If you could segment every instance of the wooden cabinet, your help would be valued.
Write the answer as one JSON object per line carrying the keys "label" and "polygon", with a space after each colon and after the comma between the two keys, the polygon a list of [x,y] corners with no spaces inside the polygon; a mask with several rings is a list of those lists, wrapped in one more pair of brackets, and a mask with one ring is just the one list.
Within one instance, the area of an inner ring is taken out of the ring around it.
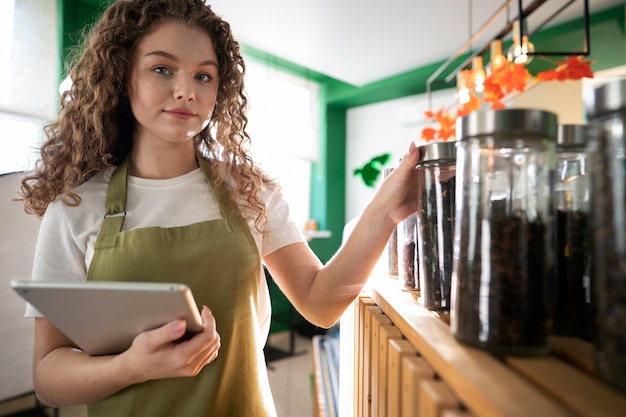
{"label": "wooden cabinet", "polygon": [[[345,390],[353,393],[352,415],[357,417],[434,416],[476,416],[529,417],[586,416],[591,417],[626,416],[626,395],[600,380],[594,375],[591,345],[581,340],[556,337],[551,339],[551,354],[543,357],[496,357],[482,350],[459,344],[451,333],[447,321],[419,305],[412,296],[399,290],[395,279],[385,278],[376,283],[371,291],[365,292],[354,302],[352,319],[354,356],[347,355],[342,351],[341,361],[353,361],[353,390]],[[342,331],[350,324],[341,320]]]}

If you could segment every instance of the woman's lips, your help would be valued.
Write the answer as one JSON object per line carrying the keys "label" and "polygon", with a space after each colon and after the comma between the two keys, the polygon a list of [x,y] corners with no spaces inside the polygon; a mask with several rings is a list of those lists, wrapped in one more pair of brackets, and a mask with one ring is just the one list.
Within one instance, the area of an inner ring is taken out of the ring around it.
{"label": "woman's lips", "polygon": [[165,110],[166,113],[171,116],[178,119],[185,120],[192,118],[195,116],[193,113],[187,110],[183,109],[168,109],[170,110]]}

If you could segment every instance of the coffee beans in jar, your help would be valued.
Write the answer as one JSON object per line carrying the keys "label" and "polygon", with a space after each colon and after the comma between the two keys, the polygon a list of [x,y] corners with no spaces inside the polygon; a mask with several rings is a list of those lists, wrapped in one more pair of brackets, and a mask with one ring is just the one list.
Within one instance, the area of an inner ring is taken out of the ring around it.
{"label": "coffee beans in jar", "polygon": [[558,124],[556,115],[544,111],[528,109],[504,109],[472,113],[457,120],[457,163],[456,172],[457,190],[453,266],[451,313],[451,330],[459,341],[497,354],[518,355],[541,355],[547,353],[550,322],[548,314],[548,284],[553,268],[550,191],[555,159],[555,149]]}

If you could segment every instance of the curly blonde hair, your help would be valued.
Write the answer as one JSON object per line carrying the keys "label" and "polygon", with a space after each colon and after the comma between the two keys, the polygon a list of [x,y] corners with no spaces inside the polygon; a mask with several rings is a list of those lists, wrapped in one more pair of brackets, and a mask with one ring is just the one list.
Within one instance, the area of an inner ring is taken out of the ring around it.
{"label": "curly blonde hair", "polygon": [[[236,207],[237,196],[243,196],[243,204],[254,213],[256,228],[261,230],[266,208],[258,195],[267,179],[257,167],[248,153],[250,138],[246,132],[247,118],[245,114],[248,102],[244,92],[245,65],[238,42],[234,39],[228,23],[215,14],[203,0],[119,0],[107,8],[87,34],[80,49],[74,51],[74,64],[69,72],[72,83],[71,89],[61,95],[58,119],[44,128],[47,139],[40,148],[40,158],[33,173],[23,179],[20,194],[17,199],[24,202],[26,212],[42,217],[49,204],[61,195],[64,205],[73,206],[80,204],[80,198],[72,190],[99,172],[120,164],[129,154],[132,147],[132,134],[135,122],[130,107],[127,90],[127,81],[133,50],[141,39],[166,20],[178,20],[205,30],[212,40],[218,58],[220,83],[214,113],[209,125],[195,137],[195,144],[204,157],[212,161],[211,186],[229,189],[229,205]],[[233,185],[228,184],[218,170],[218,161],[233,180]]]}

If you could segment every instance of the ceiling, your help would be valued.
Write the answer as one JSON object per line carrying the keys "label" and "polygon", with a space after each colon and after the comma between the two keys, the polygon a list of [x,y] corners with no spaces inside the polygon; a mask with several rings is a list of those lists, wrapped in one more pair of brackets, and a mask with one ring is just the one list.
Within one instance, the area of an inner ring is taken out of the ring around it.
{"label": "ceiling", "polygon": [[[472,44],[476,48],[481,48],[518,14],[518,1],[506,0],[238,0],[207,0],[215,12],[228,21],[235,36],[239,42],[299,65],[357,86],[363,85],[444,60],[457,53],[470,37],[492,19],[492,22]],[[548,0],[527,19],[528,28],[531,32],[566,4],[572,3],[549,22],[548,26],[583,16],[584,0]],[[625,0],[588,0],[591,14],[618,4],[623,4]],[[523,0],[524,9],[534,0]],[[503,12],[496,16],[499,9]]]}

